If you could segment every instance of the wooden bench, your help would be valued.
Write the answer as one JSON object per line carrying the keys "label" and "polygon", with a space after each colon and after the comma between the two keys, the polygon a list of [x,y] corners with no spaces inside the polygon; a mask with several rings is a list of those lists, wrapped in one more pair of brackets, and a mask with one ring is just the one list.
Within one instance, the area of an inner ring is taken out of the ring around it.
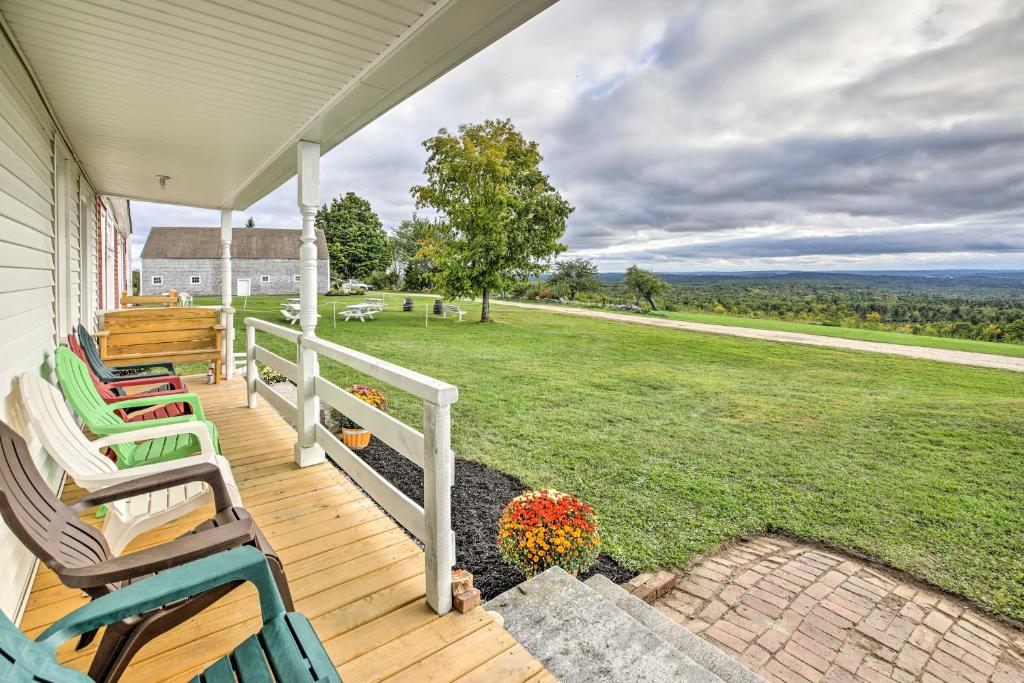
{"label": "wooden bench", "polygon": [[155,306],[160,307],[175,307],[179,306],[179,295],[174,289],[163,295],[133,296],[123,293],[120,300],[122,308]]}
{"label": "wooden bench", "polygon": [[110,366],[126,365],[152,361],[189,362],[213,361],[215,368],[214,380],[219,382],[222,362],[224,325],[219,324],[220,311],[215,308],[166,307],[162,308],[140,308],[106,312],[103,317],[103,330],[96,334],[102,360]]}
{"label": "wooden bench", "polygon": [[446,319],[448,314],[457,315],[460,322],[465,314],[458,305],[444,303],[441,308],[442,317]]}

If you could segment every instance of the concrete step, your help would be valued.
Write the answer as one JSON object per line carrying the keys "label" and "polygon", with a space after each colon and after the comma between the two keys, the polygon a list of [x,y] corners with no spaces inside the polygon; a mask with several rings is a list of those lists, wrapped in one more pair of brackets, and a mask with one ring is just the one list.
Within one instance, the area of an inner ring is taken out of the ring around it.
{"label": "concrete step", "polygon": [[564,683],[592,683],[602,681],[656,683],[680,682],[699,683],[722,683],[722,679],[650,629],[596,590],[555,567],[487,602],[484,608],[501,614],[506,629]]}
{"label": "concrete step", "polygon": [[600,594],[656,635],[679,651],[685,654],[696,663],[717,676],[726,683],[764,683],[764,679],[721,650],[676,622],[652,606],[632,595],[624,589],[602,575],[596,575],[585,581],[586,585]]}

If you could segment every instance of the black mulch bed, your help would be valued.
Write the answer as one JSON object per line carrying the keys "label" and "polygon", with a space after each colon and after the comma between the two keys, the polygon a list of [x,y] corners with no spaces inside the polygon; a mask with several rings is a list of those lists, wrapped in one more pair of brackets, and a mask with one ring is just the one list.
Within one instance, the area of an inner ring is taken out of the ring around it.
{"label": "black mulch bed", "polygon": [[[474,577],[474,585],[480,590],[484,601],[492,598],[522,582],[525,577],[502,560],[496,544],[497,525],[505,503],[529,488],[516,478],[472,461],[456,458],[455,471],[455,484],[452,491],[452,521],[457,547],[456,567],[468,570]],[[411,499],[422,506],[423,494],[423,470],[374,437],[368,447],[356,454]],[[580,575],[581,580],[599,572],[619,584],[630,579],[637,574],[621,566],[603,553],[590,570]]]}

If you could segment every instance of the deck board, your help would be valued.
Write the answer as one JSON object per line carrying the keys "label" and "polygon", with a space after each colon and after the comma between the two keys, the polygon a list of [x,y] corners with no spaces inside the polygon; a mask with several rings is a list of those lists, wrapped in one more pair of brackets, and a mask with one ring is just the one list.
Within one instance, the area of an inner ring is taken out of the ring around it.
{"label": "deck board", "polygon": [[[294,431],[264,402],[251,411],[245,405],[244,383],[236,379],[213,386],[193,381],[188,387],[199,394],[207,417],[217,425],[224,454],[229,458],[245,504],[283,561],[297,609],[308,616],[345,681],[498,681],[555,680],[544,667],[481,609],[437,617],[426,604],[423,553],[416,544],[356,486],[329,463],[298,470],[293,464]],[[251,585],[235,590],[211,608],[146,646],[135,658],[123,681],[183,680],[206,667],[259,628],[259,606]],[[63,587],[49,569],[39,568],[21,628],[32,636],[86,600],[82,593]],[[212,506],[138,537],[126,553],[173,539],[210,516]],[[96,645],[77,653],[70,642],[58,650],[59,660],[84,671]],[[62,495],[68,501],[79,497],[82,491],[69,481]],[[97,526],[102,522],[90,516],[84,518]]]}

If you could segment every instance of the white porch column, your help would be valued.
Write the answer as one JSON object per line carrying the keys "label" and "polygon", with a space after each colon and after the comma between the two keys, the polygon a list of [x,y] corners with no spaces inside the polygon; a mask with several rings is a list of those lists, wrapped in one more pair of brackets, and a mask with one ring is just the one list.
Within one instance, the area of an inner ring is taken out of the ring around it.
{"label": "white porch column", "polygon": [[317,253],[314,221],[319,205],[319,178],[320,142],[300,141],[297,146],[298,205],[302,216],[302,227],[300,253],[300,325],[303,332],[298,344],[297,426],[298,438],[295,448],[295,462],[301,467],[323,462],[325,458],[324,450],[315,441],[315,430],[320,414],[320,402],[315,393],[314,381],[318,373],[318,361],[316,352],[304,347],[303,340],[316,338],[317,310]]}
{"label": "white porch column", "polygon": [[221,209],[221,238],[222,252],[221,269],[222,291],[222,303],[223,309],[222,322],[225,326],[224,337],[224,354],[223,371],[225,379],[229,380],[233,377],[234,369],[234,333],[232,301],[232,270],[231,266],[232,214],[231,209]]}

